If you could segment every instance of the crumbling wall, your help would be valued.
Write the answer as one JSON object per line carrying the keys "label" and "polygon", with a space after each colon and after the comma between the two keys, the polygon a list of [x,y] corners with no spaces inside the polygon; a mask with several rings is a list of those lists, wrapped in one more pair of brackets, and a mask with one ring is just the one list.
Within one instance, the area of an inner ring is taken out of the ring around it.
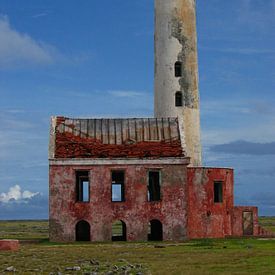
{"label": "crumbling wall", "polygon": [[244,232],[243,213],[246,212],[252,212],[253,214],[253,233],[252,235],[256,236],[260,234],[261,235],[265,235],[260,232],[259,233],[258,214],[258,209],[257,207],[249,206],[235,206],[232,210],[232,235],[235,236],[245,236]]}
{"label": "crumbling wall", "polygon": [[[91,241],[111,241],[111,234],[112,223],[118,220],[122,220],[127,225],[127,241],[147,241],[148,227],[149,220],[158,219],[163,225],[163,240],[181,240],[187,237],[187,197],[186,199],[187,191],[186,186],[187,174],[185,165],[91,165],[87,166],[65,165],[50,165],[50,237],[51,241],[75,241],[75,226],[78,221],[85,220],[91,225]],[[79,170],[86,170],[90,171],[90,203],[76,202],[75,171]],[[111,202],[111,170],[125,170],[125,202]],[[161,201],[148,202],[147,196],[148,170],[161,170]]]}
{"label": "crumbling wall", "polygon": [[[188,238],[221,238],[232,234],[231,225],[231,211],[233,207],[233,169],[206,168],[188,168]],[[214,182],[216,181],[223,182],[223,203],[214,203]]]}
{"label": "crumbling wall", "polygon": [[[191,165],[196,166],[201,166],[200,120],[199,96],[198,85],[198,69],[197,46],[196,17],[196,0],[171,0],[167,1],[161,0],[156,0],[155,3],[155,95],[155,117],[178,117],[184,132],[184,140],[187,156],[191,158]],[[182,94],[182,106],[180,107],[175,105],[175,96],[178,91]],[[175,76],[175,62],[181,62],[181,76]]]}

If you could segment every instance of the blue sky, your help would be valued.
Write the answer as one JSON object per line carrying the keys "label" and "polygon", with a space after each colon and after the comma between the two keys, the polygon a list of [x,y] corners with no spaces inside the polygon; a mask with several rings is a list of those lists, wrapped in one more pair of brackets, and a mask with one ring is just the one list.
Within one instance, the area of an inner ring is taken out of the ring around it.
{"label": "blue sky", "polygon": [[[48,174],[48,166],[47,157],[49,120],[51,115],[61,115],[77,117],[132,117],[153,115],[153,72],[154,68],[153,43],[153,0],[85,0],[81,1],[55,0],[0,0],[0,185],[0,218],[47,218]],[[222,167],[235,167],[235,204],[259,205],[261,215],[275,215],[275,30],[275,0],[233,0],[229,1],[211,0],[197,0],[199,65],[200,77],[202,137],[204,152],[204,165]]]}

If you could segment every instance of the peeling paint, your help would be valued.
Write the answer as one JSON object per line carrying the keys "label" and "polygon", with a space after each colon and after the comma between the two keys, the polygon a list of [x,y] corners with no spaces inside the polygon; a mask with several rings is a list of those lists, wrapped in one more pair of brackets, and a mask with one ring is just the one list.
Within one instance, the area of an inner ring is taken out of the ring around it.
{"label": "peeling paint", "polygon": [[[191,166],[201,166],[200,122],[198,79],[197,42],[195,5],[195,0],[171,0],[167,1],[157,0],[155,2],[155,102],[155,117],[178,117],[184,134],[184,143],[187,156],[191,158]],[[182,62],[182,73],[181,77],[175,77],[175,62]],[[180,91],[182,94],[182,106],[176,106],[175,101],[175,94]]]}
{"label": "peeling paint", "polygon": [[[50,166],[50,241],[66,242],[75,240],[75,226],[78,221],[83,220],[89,222],[91,229],[91,241],[110,241],[112,236],[112,223],[118,220],[125,222],[127,229],[127,241],[146,241],[149,221],[155,219],[161,221],[163,228],[163,239],[176,241],[191,238],[223,238],[227,236],[242,236],[242,211],[252,211],[254,216],[253,225],[254,229],[253,236],[265,233],[258,225],[258,215],[256,207],[235,207],[233,203],[233,170],[222,168],[189,168],[185,165],[140,165],[104,165],[98,166],[88,165],[82,166],[70,165],[66,166],[58,165]],[[76,202],[76,171],[84,169],[90,173],[90,202]],[[123,170],[125,174],[125,202],[111,202],[111,174],[112,170]],[[147,198],[148,170],[161,170],[161,201],[149,202]],[[214,203],[214,181],[223,181],[223,203]]]}

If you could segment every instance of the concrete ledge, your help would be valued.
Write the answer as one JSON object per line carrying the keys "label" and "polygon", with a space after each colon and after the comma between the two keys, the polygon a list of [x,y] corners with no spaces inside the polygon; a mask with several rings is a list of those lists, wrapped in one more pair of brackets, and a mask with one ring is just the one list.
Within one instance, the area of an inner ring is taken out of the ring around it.
{"label": "concrete ledge", "polygon": [[168,158],[146,159],[139,159],[129,158],[117,159],[119,158],[113,159],[103,159],[105,158],[99,159],[50,159],[49,162],[50,166],[59,165],[57,166],[76,165],[147,165],[145,164],[151,165],[155,164],[158,165],[163,165],[167,164],[169,165],[174,164],[183,165],[187,165],[191,162],[189,157],[170,157],[172,158]]}
{"label": "concrete ledge", "polygon": [[5,240],[0,240],[0,251],[18,251],[20,246],[19,242],[18,240],[14,240],[4,239]]}

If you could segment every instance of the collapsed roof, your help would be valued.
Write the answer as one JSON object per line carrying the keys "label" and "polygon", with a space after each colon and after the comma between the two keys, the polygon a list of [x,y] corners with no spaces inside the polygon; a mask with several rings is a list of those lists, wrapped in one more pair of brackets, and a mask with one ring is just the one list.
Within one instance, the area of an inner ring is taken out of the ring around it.
{"label": "collapsed roof", "polygon": [[73,159],[84,158],[88,159],[99,158],[151,158],[174,157],[185,157],[185,153],[183,148],[179,123],[177,118],[142,118],[120,119],[76,119],[61,117],[52,117],[51,123],[50,146],[50,159]]}

